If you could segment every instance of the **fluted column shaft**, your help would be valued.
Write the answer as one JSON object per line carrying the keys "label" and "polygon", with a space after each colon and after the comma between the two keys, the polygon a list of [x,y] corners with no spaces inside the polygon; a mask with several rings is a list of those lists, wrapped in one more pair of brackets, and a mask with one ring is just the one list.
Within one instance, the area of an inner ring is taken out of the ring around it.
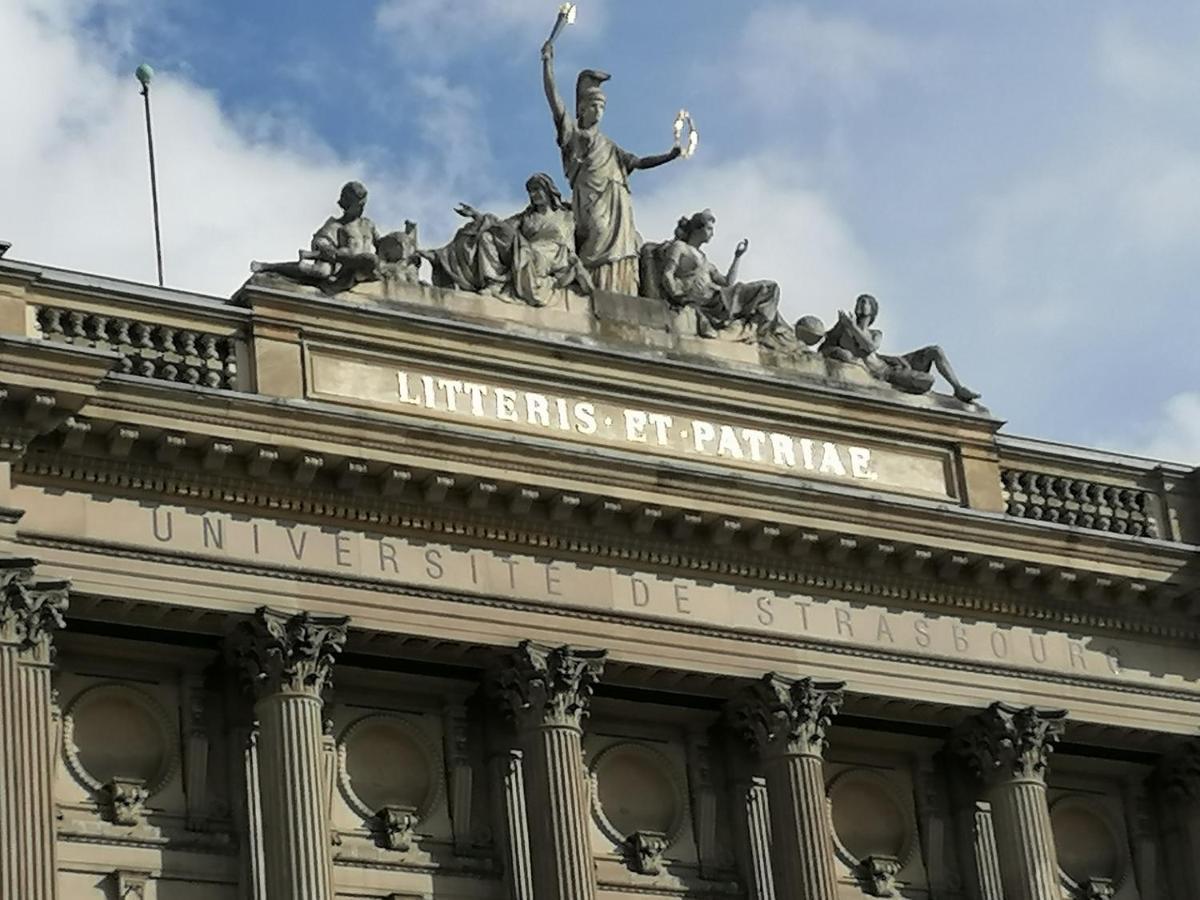
{"label": "fluted column shaft", "polygon": [[257,746],[266,900],[333,900],[330,824],[323,789],[322,756],[322,693],[330,681],[333,662],[345,641],[346,619],[319,619],[306,614],[290,615],[263,608],[238,631],[232,642],[233,656],[257,697],[254,708],[259,727]]}
{"label": "fluted column shaft", "polygon": [[987,793],[991,808],[996,845],[1005,897],[1011,900],[1060,900],[1062,895],[1055,847],[1050,821],[1045,784],[1037,780],[1014,779],[994,785]]}
{"label": "fluted column shaft", "polygon": [[262,699],[254,706],[260,729],[259,783],[262,806],[267,891],[269,900],[288,897],[323,899],[332,897],[329,825],[321,790],[322,747],[321,702],[317,697],[301,694],[278,693]]}
{"label": "fluted column shaft", "polygon": [[495,752],[492,759],[492,780],[497,799],[505,857],[505,869],[509,900],[533,900],[534,896],[530,856],[530,839],[526,800],[524,755],[520,749],[506,748]]}
{"label": "fluted column shaft", "polygon": [[775,884],[789,886],[783,896],[820,900],[836,898],[837,890],[833,843],[825,807],[823,761],[820,755],[803,753],[783,753],[764,756],[764,771],[769,799],[772,837],[772,864]]}
{"label": "fluted column shaft", "polygon": [[493,679],[492,690],[502,698],[524,744],[524,776],[529,825],[534,897],[538,900],[595,900],[596,874],[588,827],[588,784],[582,758],[582,725],[594,686],[603,670],[605,652],[564,647],[552,648],[524,641],[506,665]]}
{"label": "fluted column shaft", "polygon": [[536,866],[534,883],[536,900],[592,900],[596,892],[594,864],[588,829],[587,804],[587,782],[582,760],[581,731],[568,726],[544,725],[527,730],[525,741],[531,764],[526,782],[527,808],[536,812],[530,819],[533,854]]}
{"label": "fluted column shaft", "polygon": [[731,701],[726,718],[761,758],[769,801],[771,829],[771,861],[775,893],[789,900],[836,900],[838,894],[832,834],[826,806],[822,756],[826,732],[842,702],[842,683],[820,683],[808,678],[792,680],[771,673]]}
{"label": "fluted column shaft", "polygon": [[1045,778],[1050,753],[1065,728],[1066,712],[1019,708],[997,702],[962,726],[954,741],[954,749],[965,758],[986,786],[986,797],[990,804],[998,860],[1005,900],[1062,900],[1057,858],[1046,795]]}
{"label": "fluted column shaft", "polygon": [[0,564],[0,896],[36,900],[53,900],[57,895],[55,812],[53,791],[54,751],[52,736],[51,644],[53,631],[63,626],[68,594],[64,583],[34,582],[31,561],[7,560]]}

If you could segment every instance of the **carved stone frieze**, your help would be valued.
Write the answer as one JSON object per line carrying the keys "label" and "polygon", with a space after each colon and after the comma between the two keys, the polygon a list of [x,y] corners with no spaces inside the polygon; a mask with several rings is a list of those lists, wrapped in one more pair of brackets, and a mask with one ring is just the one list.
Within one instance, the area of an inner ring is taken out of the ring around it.
{"label": "carved stone frieze", "polygon": [[21,559],[0,559],[0,642],[14,644],[23,650],[38,648],[48,650],[54,632],[65,626],[65,613],[68,607],[68,583],[64,581],[35,581],[32,561]]}
{"label": "carved stone frieze", "polygon": [[901,896],[895,880],[902,868],[901,862],[893,856],[879,855],[871,855],[862,860],[858,867],[858,874],[864,891],[873,897],[894,898]]}
{"label": "carved stone frieze", "polygon": [[959,728],[952,742],[953,750],[964,758],[979,777],[988,783],[1018,779],[1044,781],[1049,756],[1065,729],[1067,712],[1062,710],[1042,710],[1031,707],[1020,708],[997,702],[981,713],[972,717]]}
{"label": "carved stone frieze", "polygon": [[118,825],[132,827],[142,823],[145,811],[144,806],[150,794],[143,780],[130,778],[115,778],[105,786],[104,792],[109,808],[109,815],[112,822]]}
{"label": "carved stone frieze", "polygon": [[645,831],[635,831],[626,837],[625,848],[630,868],[639,874],[655,876],[663,873],[663,853],[668,845],[667,836],[661,832]]}
{"label": "carved stone frieze", "polygon": [[263,607],[238,627],[231,639],[231,654],[243,677],[259,698],[282,692],[307,694],[319,698],[330,683],[334,661],[345,644],[348,619],[341,617],[319,617],[306,613],[287,613]]}
{"label": "carved stone frieze", "polygon": [[727,718],[731,726],[759,753],[806,753],[820,755],[826,746],[826,731],[842,705],[844,682],[820,682],[808,677],[794,680],[772,673],[747,688],[731,701],[727,709]]}
{"label": "carved stone frieze", "polygon": [[503,704],[505,713],[520,727],[547,725],[580,728],[585,717],[594,688],[602,673],[607,653],[603,650],[580,649],[567,646],[550,647],[530,641],[523,641],[511,656],[506,665],[493,675],[489,689]]}

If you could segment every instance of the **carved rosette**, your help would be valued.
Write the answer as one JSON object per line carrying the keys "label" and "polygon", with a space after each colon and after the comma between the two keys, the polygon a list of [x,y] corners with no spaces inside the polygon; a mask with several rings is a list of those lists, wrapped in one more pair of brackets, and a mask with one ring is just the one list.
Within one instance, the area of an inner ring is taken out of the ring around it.
{"label": "carved rosette", "polygon": [[1014,779],[1044,781],[1050,755],[1065,729],[1067,712],[1063,710],[1041,710],[1031,707],[1021,708],[998,702],[981,713],[968,719],[955,735],[953,748],[986,784]]}
{"label": "carved rosette", "polygon": [[1151,785],[1161,798],[1167,801],[1192,804],[1200,802],[1200,743],[1192,742],[1181,746],[1163,757],[1151,778]]}
{"label": "carved rosette", "polygon": [[524,640],[518,647],[506,665],[492,679],[491,691],[503,703],[505,711],[519,727],[532,727],[542,725],[581,728],[593,691],[603,671],[607,652],[603,650],[580,649],[567,646],[554,648]]}
{"label": "carved rosette", "polygon": [[825,750],[827,730],[842,705],[844,682],[820,682],[808,677],[795,680],[771,673],[746,689],[731,701],[727,710],[728,721],[750,746],[759,753],[805,753],[819,755]]}
{"label": "carved rosette", "polygon": [[305,694],[319,699],[331,682],[332,668],[336,658],[345,644],[348,619],[341,617],[317,617],[307,613],[291,614],[265,608],[258,609],[251,619],[241,624],[231,639],[231,655],[242,676],[259,699],[282,692]]}
{"label": "carved rosette", "polygon": [[21,650],[34,650],[48,652],[55,631],[65,626],[65,614],[68,607],[68,583],[64,581],[35,581],[32,560],[10,559],[0,561],[0,643],[16,644]]}

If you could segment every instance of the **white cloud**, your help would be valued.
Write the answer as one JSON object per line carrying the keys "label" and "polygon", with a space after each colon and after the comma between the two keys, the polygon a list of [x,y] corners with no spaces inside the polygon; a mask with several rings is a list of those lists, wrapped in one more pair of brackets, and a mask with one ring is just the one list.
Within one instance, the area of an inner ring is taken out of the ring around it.
{"label": "white cloud", "polygon": [[632,184],[638,226],[646,241],[669,239],[679,218],[708,206],[717,217],[716,239],[705,248],[707,255],[722,271],[729,265],[736,242],[746,236],[751,247],[739,266],[741,280],[772,279],[781,284],[784,312],[790,320],[805,314],[816,314],[831,324],[838,308],[847,308],[859,292],[887,290],[878,283],[878,273],[831,200],[808,181],[804,168],[794,159],[771,154],[709,164],[699,155],[693,160],[672,163],[670,168],[635,174]]}
{"label": "white cloud", "polygon": [[[465,133],[474,102],[469,93],[437,78],[416,84],[417,121],[431,143],[452,132],[454,152],[430,154],[386,175],[361,160],[340,157],[294,121],[281,122],[268,115],[232,119],[210,92],[170,73],[160,73],[153,90],[167,282],[173,286],[228,295],[244,280],[250,258],[291,258],[333,208],[341,182],[358,177],[373,191],[369,212],[382,227],[396,227],[407,217],[421,222],[426,238],[450,230],[453,202],[462,191],[486,178],[489,155],[484,137]],[[15,242],[10,256],[152,282],[154,263],[144,128],[138,86],[121,52],[128,17],[136,15],[134,0],[18,0],[0,5],[0,83],[28,88],[9,90],[5,102],[5,138],[0,144],[0,167],[5,187],[0,212],[0,236]],[[89,27],[100,12],[114,40],[97,40]]]}
{"label": "white cloud", "polygon": [[[449,61],[466,48],[485,42],[508,41],[533,58],[554,25],[557,6],[546,0],[383,0],[376,12],[376,23],[401,59],[415,58],[424,62]],[[604,4],[593,3],[582,4],[572,30],[575,37],[593,37],[603,29],[606,20]]]}
{"label": "white cloud", "polygon": [[748,17],[737,50],[737,73],[750,97],[768,109],[783,109],[805,96],[824,96],[835,106],[855,105],[874,96],[882,80],[908,69],[915,53],[908,41],[859,20],[842,16],[821,16],[798,4],[778,2],[756,8]]}
{"label": "white cloud", "polygon": [[1200,465],[1200,391],[1189,391],[1176,394],[1168,399],[1150,422],[1146,424],[1134,436],[1112,441],[1113,445],[1127,447],[1130,452],[1156,459],[1167,460],[1192,465]]}
{"label": "white cloud", "polygon": [[1098,72],[1103,82],[1142,102],[1154,103],[1193,102],[1196,85],[1200,78],[1200,34],[1181,26],[1169,36],[1153,35],[1124,18],[1110,17],[1101,22],[1096,39],[1096,57]]}

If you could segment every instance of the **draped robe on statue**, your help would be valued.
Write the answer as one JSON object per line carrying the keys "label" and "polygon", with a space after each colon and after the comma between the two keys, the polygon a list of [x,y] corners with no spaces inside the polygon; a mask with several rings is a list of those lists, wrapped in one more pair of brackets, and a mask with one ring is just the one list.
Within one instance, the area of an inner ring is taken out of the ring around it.
{"label": "draped robe on statue", "polygon": [[573,204],[576,221],[576,250],[581,261],[590,272],[596,288],[632,295],[638,295],[638,256],[641,240],[635,229],[628,177],[637,164],[637,157],[619,147],[596,127],[584,129],[568,118],[560,122],[559,139],[565,174],[573,189]]}

